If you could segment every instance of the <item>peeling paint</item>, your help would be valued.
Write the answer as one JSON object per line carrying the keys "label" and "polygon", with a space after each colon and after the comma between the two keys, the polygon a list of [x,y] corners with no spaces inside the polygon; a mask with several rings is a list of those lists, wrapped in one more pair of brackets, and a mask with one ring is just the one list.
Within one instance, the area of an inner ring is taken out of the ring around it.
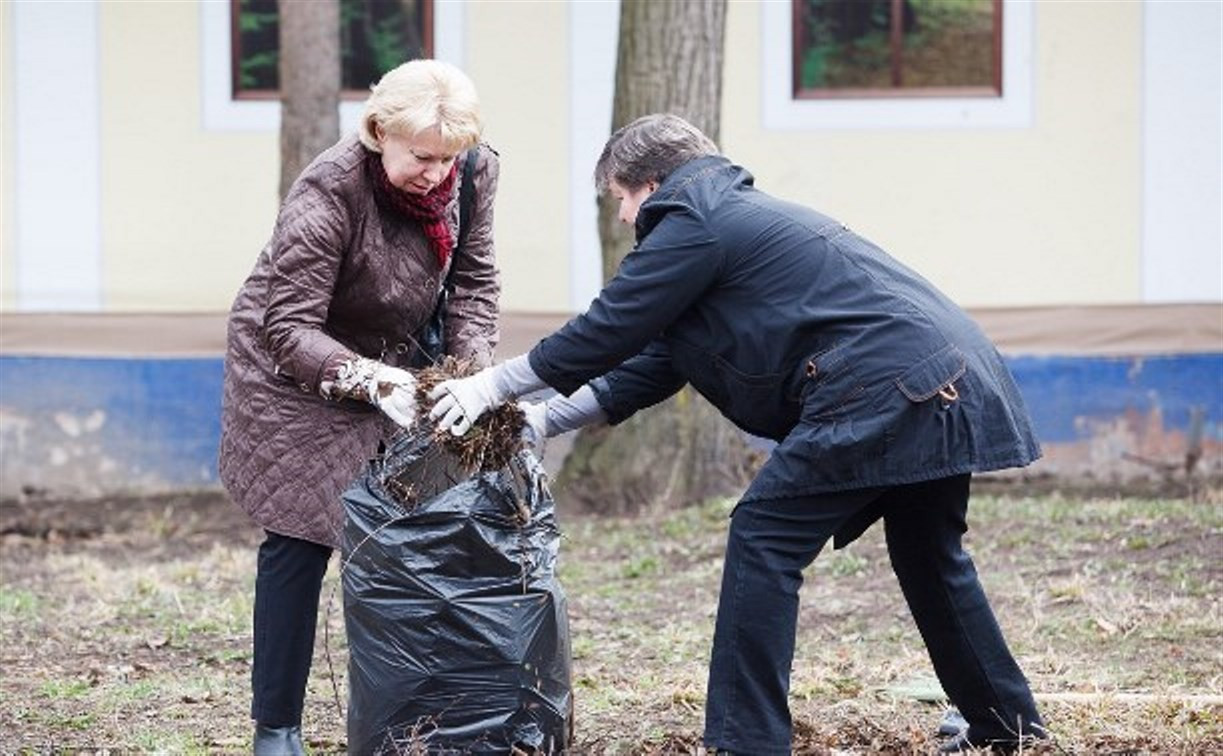
{"label": "peeling paint", "polygon": [[64,434],[74,438],[80,436],[82,432],[80,425],[75,416],[69,413],[61,412],[53,414],[53,420],[59,428]]}
{"label": "peeling paint", "polygon": [[1140,375],[1141,375],[1144,363],[1143,357],[1137,357],[1132,360],[1126,377],[1132,382],[1137,380]]}
{"label": "peeling paint", "polygon": [[53,420],[63,433],[73,438],[77,438],[87,433],[94,433],[101,429],[105,423],[106,413],[100,409],[96,409],[82,416],[67,412],[58,412],[53,415]]}
{"label": "peeling paint", "polygon": [[83,422],[83,427],[86,432],[91,433],[95,433],[101,430],[106,421],[106,413],[101,410],[95,410],[87,416]]}
{"label": "peeling paint", "polygon": [[20,452],[25,447],[26,435],[33,423],[29,418],[21,414],[9,411],[4,408],[0,407],[0,449],[6,450],[6,453]]}
{"label": "peeling paint", "polygon": [[[215,464],[219,445],[222,363],[220,357],[182,359],[31,357],[0,356],[0,499],[34,493],[60,496],[141,493],[219,487]],[[1084,478],[1113,481],[1223,476],[1223,353],[1169,355],[1007,357],[1030,413],[1046,456],[1026,471],[1073,479]]]}
{"label": "peeling paint", "polygon": [[0,498],[28,495],[85,496],[119,493],[151,493],[218,486],[214,465],[219,440],[222,363],[219,358],[90,358],[1,356],[0,361],[0,433],[4,453],[0,457]]}

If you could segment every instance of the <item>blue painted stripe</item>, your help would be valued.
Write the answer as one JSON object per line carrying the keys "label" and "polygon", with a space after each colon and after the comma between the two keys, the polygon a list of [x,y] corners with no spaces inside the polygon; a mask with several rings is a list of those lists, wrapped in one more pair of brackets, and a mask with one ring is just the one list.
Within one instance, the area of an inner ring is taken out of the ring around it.
{"label": "blue painted stripe", "polygon": [[1160,356],[1124,357],[1079,357],[1069,356],[1008,358],[1007,362],[1020,388],[1040,439],[1047,442],[1066,442],[1082,440],[1088,433],[1083,420],[1105,421],[1133,412],[1145,414],[1157,410],[1162,414],[1163,430],[1188,430],[1192,408],[1200,408],[1205,414],[1204,438],[1223,441],[1223,352]]}
{"label": "blue painted stripe", "polygon": [[[219,446],[223,362],[221,358],[89,358],[1,356],[0,365],[0,428],[3,432],[5,490],[27,478],[45,483],[62,477],[55,471],[72,469],[63,465],[77,463],[77,472],[108,469],[112,478],[98,477],[98,483],[113,489],[130,479],[133,488],[205,487],[217,484],[216,457]],[[1016,357],[1007,359],[1023,394],[1042,442],[1071,442],[1085,440],[1093,430],[1083,420],[1107,421],[1135,413],[1147,416],[1158,410],[1165,431],[1187,431],[1194,407],[1205,411],[1205,440],[1223,442],[1223,353],[1142,357]],[[39,465],[59,468],[31,470]]]}
{"label": "blue painted stripe", "polygon": [[[220,434],[220,410],[223,364],[221,358],[169,359],[76,358],[0,356],[0,410],[11,428],[4,436],[5,447],[17,443],[15,424],[23,427],[22,450],[10,446],[5,452],[5,475],[16,474],[8,468],[19,454],[25,465],[54,457],[40,452],[38,446],[83,450],[75,459],[93,469],[97,457],[109,460],[127,472],[140,488],[140,481],[154,477],[161,485],[204,486],[217,484],[216,459]],[[74,425],[88,425],[91,416],[99,426],[74,437],[64,431],[65,419]]]}

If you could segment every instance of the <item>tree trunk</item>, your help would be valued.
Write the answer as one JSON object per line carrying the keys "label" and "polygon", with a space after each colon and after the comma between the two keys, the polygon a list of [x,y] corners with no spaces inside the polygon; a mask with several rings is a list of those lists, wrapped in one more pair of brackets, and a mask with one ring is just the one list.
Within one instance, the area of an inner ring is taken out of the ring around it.
{"label": "tree trunk", "polygon": [[[694,503],[713,496],[738,494],[758,465],[758,458],[748,447],[744,436],[688,386],[668,401],[640,413],[616,428],[589,428],[580,432],[557,480],[558,488],[570,501],[591,511],[621,514]],[[719,137],[726,0],[622,0],[612,128],[617,129],[644,114],[667,111],[686,118],[716,142]],[[599,203],[599,225],[605,278],[611,277],[633,244],[633,229],[617,220],[614,200],[604,196]]]}
{"label": "tree trunk", "polygon": [[280,152],[281,159],[279,193],[282,199],[303,169],[321,152],[339,139],[339,108],[341,65],[339,43],[339,0],[279,0],[279,76],[281,101]]}
{"label": "tree trunk", "polygon": [[[666,112],[681,116],[696,126],[717,144],[720,137],[720,120],[726,0],[622,0],[612,123],[613,131],[640,117],[651,113]],[[633,245],[633,228],[618,222],[615,201],[606,195],[599,199],[599,224],[605,280],[613,276],[621,260]]]}

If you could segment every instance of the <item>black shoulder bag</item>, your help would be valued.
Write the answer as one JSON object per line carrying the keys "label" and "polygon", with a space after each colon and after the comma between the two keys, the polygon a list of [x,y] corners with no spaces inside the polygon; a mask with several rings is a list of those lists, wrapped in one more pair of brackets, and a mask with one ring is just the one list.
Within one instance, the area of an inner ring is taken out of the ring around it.
{"label": "black shoulder bag", "polygon": [[445,319],[453,275],[458,262],[458,256],[463,252],[470,227],[475,197],[474,176],[479,146],[468,151],[462,166],[459,196],[459,233],[457,242],[453,250],[449,268],[432,314],[416,339],[416,346],[409,365],[414,368],[430,367],[440,361],[445,352]]}

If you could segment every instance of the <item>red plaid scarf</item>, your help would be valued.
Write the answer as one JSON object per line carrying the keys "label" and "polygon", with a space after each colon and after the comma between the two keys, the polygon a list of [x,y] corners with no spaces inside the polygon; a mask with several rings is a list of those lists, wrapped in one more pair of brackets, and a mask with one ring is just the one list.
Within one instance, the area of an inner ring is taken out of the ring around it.
{"label": "red plaid scarf", "polygon": [[380,153],[369,151],[366,157],[377,195],[393,209],[407,217],[420,221],[424,232],[434,248],[440,267],[445,268],[454,245],[446,210],[452,197],[457,171],[457,160],[445,179],[427,194],[419,195],[403,191],[392,184],[384,169]]}

